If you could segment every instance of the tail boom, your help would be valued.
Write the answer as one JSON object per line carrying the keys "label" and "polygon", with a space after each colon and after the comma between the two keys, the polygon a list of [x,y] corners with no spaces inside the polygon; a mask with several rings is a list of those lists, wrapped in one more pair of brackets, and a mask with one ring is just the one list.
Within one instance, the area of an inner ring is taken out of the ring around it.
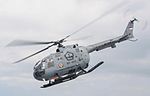
{"label": "tail boom", "polygon": [[135,20],[130,20],[130,22],[129,22],[123,35],[119,36],[115,38],[111,39],[98,43],[91,45],[90,45],[86,47],[89,53],[93,52],[94,51],[98,51],[109,47],[114,48],[116,47],[116,43],[119,43],[130,39],[134,37],[133,34],[134,22],[138,20],[135,18],[133,19]]}

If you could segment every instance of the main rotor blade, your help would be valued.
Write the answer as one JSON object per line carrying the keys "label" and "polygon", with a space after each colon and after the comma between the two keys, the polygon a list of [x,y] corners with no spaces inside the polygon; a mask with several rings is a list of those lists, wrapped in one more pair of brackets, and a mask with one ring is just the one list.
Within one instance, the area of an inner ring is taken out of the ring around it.
{"label": "main rotor blade", "polygon": [[21,40],[15,40],[11,42],[7,45],[6,46],[6,47],[15,46],[25,46],[32,45],[36,45],[49,44],[54,43],[52,42],[39,42],[35,41]]}
{"label": "main rotor blade", "polygon": [[24,58],[20,60],[14,62],[14,63],[18,63],[25,60],[29,58],[42,52],[46,50],[55,45],[56,44],[53,44],[49,46],[35,53]]}
{"label": "main rotor blade", "polygon": [[112,10],[109,10],[104,13],[98,17],[88,23],[75,31],[71,34],[60,40],[61,41],[63,41],[73,35],[81,31],[87,27],[91,25],[101,19],[110,14],[114,12],[118,9],[119,9],[124,6],[126,2],[124,1],[118,4],[112,8],[110,9]]}
{"label": "main rotor blade", "polygon": [[84,40],[94,37],[92,36],[83,36],[85,37],[81,37],[73,39],[69,39],[66,41],[75,41]]}

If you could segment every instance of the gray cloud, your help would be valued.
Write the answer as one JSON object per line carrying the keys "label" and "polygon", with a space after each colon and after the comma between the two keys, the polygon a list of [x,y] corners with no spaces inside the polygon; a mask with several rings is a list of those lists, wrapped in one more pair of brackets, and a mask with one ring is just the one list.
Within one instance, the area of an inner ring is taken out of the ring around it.
{"label": "gray cloud", "polygon": [[[0,51],[1,55],[0,62],[0,86],[1,94],[7,96],[18,96],[20,95],[25,96],[29,95],[44,96],[54,95],[69,96],[85,95],[86,96],[98,96],[102,95],[107,96],[111,95],[112,96],[149,96],[150,92],[149,91],[150,87],[149,82],[150,78],[149,76],[150,72],[149,69],[150,67],[149,62],[150,58],[149,47],[150,49],[149,40],[149,21],[150,23],[149,15],[149,0],[126,0],[129,2],[125,6],[107,16],[83,30],[79,33],[75,34],[72,38],[82,37],[91,35],[94,36],[94,39],[92,38],[85,41],[77,41],[72,43],[79,43],[81,45],[86,45],[96,43],[123,34],[125,28],[129,20],[134,16],[138,18],[140,22],[136,24],[134,33],[136,38],[140,40],[134,43],[128,41],[117,45],[117,49],[106,49],[99,52],[92,53],[91,55],[90,68],[99,61],[104,60],[105,62],[103,65],[92,73],[91,74],[80,77],[75,80],[68,82],[49,88],[43,90],[39,88],[43,83],[35,80],[32,75],[32,68],[37,60],[40,59],[49,54],[49,52],[53,52],[54,48],[43,53],[35,57],[16,65],[12,65],[11,62],[21,58],[34,52],[46,46],[38,46],[15,48],[7,48],[3,47],[10,41],[16,39],[24,39],[44,41],[48,41],[58,39],[69,34],[82,26],[105,12],[123,0],[108,0],[110,1],[102,0],[47,0],[40,1],[34,0],[19,0],[21,1],[7,0],[8,1],[1,0],[0,13],[1,13],[0,18],[0,47],[1,45]],[[147,24],[145,28],[144,27],[145,21]],[[69,42],[65,44],[73,44]]]}

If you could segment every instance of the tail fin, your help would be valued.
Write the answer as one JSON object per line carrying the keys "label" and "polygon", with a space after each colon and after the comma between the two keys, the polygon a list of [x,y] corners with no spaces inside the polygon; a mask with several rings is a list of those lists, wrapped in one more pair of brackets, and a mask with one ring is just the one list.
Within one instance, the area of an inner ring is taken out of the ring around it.
{"label": "tail fin", "polygon": [[134,20],[132,20],[129,22],[127,27],[123,35],[128,37],[129,38],[133,38],[134,37],[133,34],[134,22],[139,20],[136,19],[135,17]]}

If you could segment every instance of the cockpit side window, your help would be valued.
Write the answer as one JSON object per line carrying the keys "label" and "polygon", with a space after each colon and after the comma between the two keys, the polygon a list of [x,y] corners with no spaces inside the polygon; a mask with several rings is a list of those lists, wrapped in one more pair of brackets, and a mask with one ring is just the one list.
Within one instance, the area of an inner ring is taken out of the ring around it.
{"label": "cockpit side window", "polygon": [[47,61],[48,65],[47,67],[49,67],[47,68],[54,67],[54,60],[53,59],[49,59],[48,63]]}

